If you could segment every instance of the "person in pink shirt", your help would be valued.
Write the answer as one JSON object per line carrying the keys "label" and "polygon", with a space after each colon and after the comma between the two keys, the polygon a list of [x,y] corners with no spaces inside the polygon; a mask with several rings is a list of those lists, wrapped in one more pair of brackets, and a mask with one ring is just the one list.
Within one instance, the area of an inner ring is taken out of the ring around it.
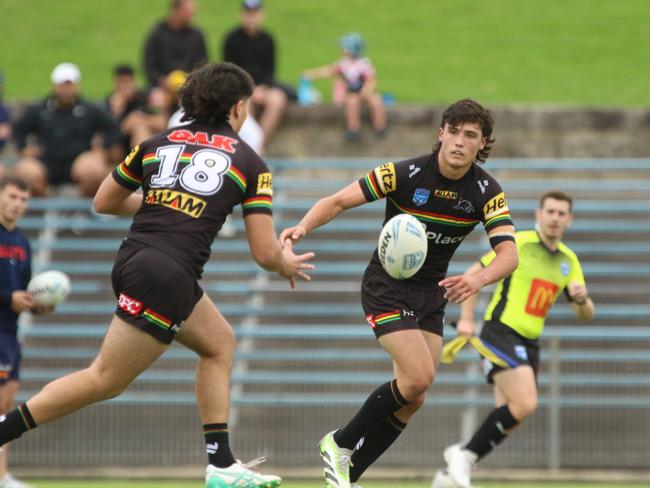
{"label": "person in pink shirt", "polygon": [[373,128],[378,137],[385,137],[387,127],[386,114],[381,95],[376,90],[377,81],[374,67],[369,58],[363,56],[365,48],[365,43],[361,35],[357,33],[350,33],[345,35],[339,40],[343,53],[343,58],[333,64],[307,70],[303,73],[303,77],[309,80],[330,77],[336,78],[345,89],[344,102],[346,121],[346,139],[354,141],[360,138],[362,102],[369,107]]}

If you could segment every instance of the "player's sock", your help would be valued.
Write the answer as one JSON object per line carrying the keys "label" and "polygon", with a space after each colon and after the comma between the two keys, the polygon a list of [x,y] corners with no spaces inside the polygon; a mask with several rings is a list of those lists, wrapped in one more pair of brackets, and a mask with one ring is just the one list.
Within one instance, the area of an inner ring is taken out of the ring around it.
{"label": "player's sock", "polygon": [[397,380],[395,379],[390,382],[385,383],[375,390],[368,398],[362,407],[347,425],[339,430],[334,435],[334,439],[338,446],[349,449],[353,449],[365,433],[369,430],[372,425],[410,403],[400,393],[397,386]]}
{"label": "player's sock", "polygon": [[516,426],[519,422],[514,418],[509,410],[507,405],[494,409],[487,418],[464,448],[477,454],[479,460],[486,456],[492,449],[500,444],[506,438],[508,430]]}
{"label": "player's sock", "polygon": [[373,464],[394,442],[403,431],[407,424],[398,419],[393,413],[373,425],[360,441],[361,446],[356,449],[352,457],[352,462],[350,470],[350,481],[353,483],[358,481],[367,468]]}
{"label": "player's sock", "polygon": [[221,468],[230,466],[236,462],[229,445],[229,433],[227,423],[218,423],[214,424],[207,424],[203,425],[204,436],[209,460],[209,464]]}
{"label": "player's sock", "polygon": [[26,432],[32,430],[37,426],[26,404],[23,404],[14,410],[0,417],[0,446],[5,444],[20,437]]}

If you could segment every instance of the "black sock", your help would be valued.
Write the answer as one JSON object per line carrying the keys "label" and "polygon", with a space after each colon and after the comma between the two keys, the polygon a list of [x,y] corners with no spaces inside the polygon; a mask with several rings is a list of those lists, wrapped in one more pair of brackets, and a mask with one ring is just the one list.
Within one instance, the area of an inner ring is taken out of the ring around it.
{"label": "black sock", "polygon": [[22,404],[16,409],[3,416],[0,416],[0,446],[5,444],[20,437],[26,432],[36,428],[36,424],[26,404]]}
{"label": "black sock", "polygon": [[209,464],[221,468],[230,466],[236,462],[229,445],[229,433],[227,423],[219,423],[215,424],[207,424],[203,425],[204,436],[209,460]]}
{"label": "black sock", "polygon": [[509,410],[507,404],[492,411],[465,447],[465,449],[473,452],[477,454],[479,460],[486,456],[493,448],[497,446],[506,438],[508,430],[516,426],[519,422],[514,418]]}
{"label": "black sock", "polygon": [[352,457],[352,462],[349,473],[351,482],[357,482],[368,467],[374,463],[395,441],[403,431],[407,424],[401,421],[393,414],[392,414],[373,425],[360,441],[361,446],[356,449]]}
{"label": "black sock", "polygon": [[390,382],[383,384],[372,393],[361,408],[348,424],[334,434],[334,440],[341,447],[349,449],[353,449],[362,437],[370,428],[374,424],[380,420],[392,414],[409,403],[400,393],[397,386],[397,380],[395,379]]}

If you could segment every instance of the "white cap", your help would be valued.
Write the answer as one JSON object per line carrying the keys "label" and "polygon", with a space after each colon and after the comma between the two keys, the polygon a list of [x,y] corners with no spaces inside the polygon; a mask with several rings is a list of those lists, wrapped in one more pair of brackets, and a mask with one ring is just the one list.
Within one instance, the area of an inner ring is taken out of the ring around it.
{"label": "white cap", "polygon": [[52,83],[57,84],[62,84],[66,82],[78,83],[81,79],[81,74],[79,68],[75,64],[71,63],[61,63],[54,68],[51,75],[51,79]]}

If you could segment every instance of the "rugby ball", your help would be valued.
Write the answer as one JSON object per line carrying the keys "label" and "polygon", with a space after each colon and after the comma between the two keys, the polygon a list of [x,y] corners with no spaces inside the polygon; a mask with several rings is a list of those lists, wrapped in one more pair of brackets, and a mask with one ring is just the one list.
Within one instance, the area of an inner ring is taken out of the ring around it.
{"label": "rugby ball", "polygon": [[380,234],[378,244],[378,253],[380,262],[387,273],[395,279],[408,279],[417,273],[425,261],[428,243],[425,226],[414,217],[408,214],[398,214],[385,224]]}
{"label": "rugby ball", "polygon": [[39,305],[57,305],[61,303],[66,299],[70,292],[71,286],[69,277],[65,273],[54,270],[50,270],[35,275],[30,281],[27,287],[27,291],[30,292],[34,299],[34,302]]}

